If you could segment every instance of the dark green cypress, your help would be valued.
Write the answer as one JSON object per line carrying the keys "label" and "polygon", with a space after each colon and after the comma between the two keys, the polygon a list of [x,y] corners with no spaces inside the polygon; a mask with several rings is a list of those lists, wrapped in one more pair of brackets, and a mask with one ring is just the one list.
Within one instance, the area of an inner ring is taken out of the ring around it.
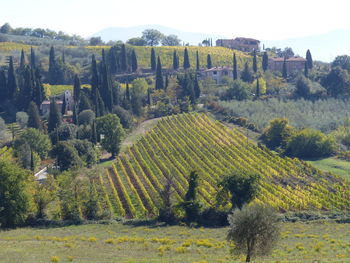
{"label": "dark green cypress", "polygon": [[92,75],[91,80],[91,92],[92,100],[93,102],[96,98],[97,100],[97,91],[99,87],[99,79],[97,65],[95,57],[95,55],[92,55],[92,62],[91,71]]}
{"label": "dark green cypress", "polygon": [[48,70],[49,82],[51,84],[57,84],[57,65],[55,55],[55,51],[53,46],[51,46],[49,56],[49,72]]}
{"label": "dark green cypress", "polygon": [[157,64],[156,61],[156,56],[154,48],[151,48],[151,55],[150,59],[151,67],[152,71],[155,71],[156,69]]}
{"label": "dark green cypress", "polygon": [[36,68],[36,61],[35,52],[33,48],[31,47],[30,61],[30,65],[33,69]]}
{"label": "dark green cypress", "polygon": [[212,63],[211,56],[209,53],[207,56],[207,68],[210,69],[212,68]]}
{"label": "dark green cypress", "polygon": [[159,55],[158,57],[158,61],[156,69],[156,79],[155,88],[156,90],[160,90],[164,89],[164,85],[162,73],[162,67]]}
{"label": "dark green cypress", "polygon": [[78,116],[78,105],[75,103],[73,107],[73,114],[72,119],[73,117],[73,123],[76,125],[78,125],[79,121]]}
{"label": "dark green cypress", "polygon": [[33,128],[41,130],[43,129],[40,117],[38,108],[35,102],[31,101],[29,105],[28,112],[28,125],[27,123],[28,128]]}
{"label": "dark green cypress", "polygon": [[78,109],[79,109],[79,113],[85,110],[91,110],[93,109],[91,103],[91,102],[85,92],[82,92],[80,96],[80,99]]}
{"label": "dark green cypress", "polygon": [[288,75],[287,68],[286,59],[285,57],[283,63],[282,74],[283,78],[287,79]]}
{"label": "dark green cypress", "polygon": [[8,99],[13,100],[17,94],[18,90],[18,87],[15,73],[12,56],[11,55],[9,62],[8,74],[7,81],[7,89],[8,93],[7,95]]}
{"label": "dark green cypress", "polygon": [[306,57],[307,63],[308,68],[311,69],[313,68],[313,62],[311,53],[309,49],[308,49],[306,53]]}
{"label": "dark green cypress", "polygon": [[92,128],[90,129],[92,129],[91,136],[91,141],[95,146],[97,143],[97,137],[96,124],[95,119],[92,124]]}
{"label": "dark green cypress", "polygon": [[19,87],[19,93],[17,93],[16,100],[16,104],[19,110],[27,110],[30,102],[32,100],[33,96],[35,83],[34,82],[34,76],[33,72],[29,66],[25,65],[23,69],[22,69],[20,73],[22,81],[21,80],[21,84]]}
{"label": "dark green cypress", "polygon": [[150,88],[148,88],[147,91],[147,101],[148,105],[152,105],[152,97],[151,93],[152,93]]}
{"label": "dark green cypress", "polygon": [[96,105],[95,109],[96,117],[100,117],[104,115],[105,113],[105,105],[103,100],[99,92],[99,90],[97,90],[96,99]]}
{"label": "dark green cypress", "polygon": [[176,70],[179,68],[179,64],[178,57],[176,51],[177,50],[174,50],[173,55],[173,69]]}
{"label": "dark green cypress", "polygon": [[107,110],[110,112],[112,111],[113,105],[112,83],[111,77],[107,67],[105,63],[102,62],[100,65],[100,72],[101,80],[100,93],[105,105]]}
{"label": "dark green cypress", "polygon": [[62,63],[65,64],[65,51],[63,48],[62,55]]}
{"label": "dark green cypress", "polygon": [[237,62],[235,53],[234,52],[233,61],[233,79],[236,80],[238,79],[238,75]]}
{"label": "dark green cypress", "polygon": [[0,102],[2,102],[6,100],[8,96],[7,83],[5,72],[4,70],[0,69]]}
{"label": "dark green cypress", "polygon": [[127,61],[126,47],[124,43],[121,48],[120,59],[120,64],[122,72],[126,72],[128,68]]}
{"label": "dark green cypress", "polygon": [[32,95],[32,99],[36,104],[39,108],[45,97],[45,90],[41,80],[42,76],[41,76],[39,68],[36,68],[34,74],[34,91]]}
{"label": "dark green cypress", "polygon": [[252,74],[249,69],[248,63],[246,62],[244,66],[244,68],[242,72],[241,73],[241,78],[244,82],[248,82],[249,84],[252,80]]}
{"label": "dark green cypress", "polygon": [[264,52],[262,60],[262,66],[264,73],[268,68],[268,56],[267,52]]}
{"label": "dark green cypress", "polygon": [[256,91],[256,98],[259,98],[260,96],[260,89],[259,78],[257,78]]}
{"label": "dark green cypress", "polygon": [[76,74],[74,78],[74,82],[73,95],[74,101],[76,104],[79,103],[81,89],[81,85],[80,80],[77,74]]}
{"label": "dark green cypress", "polygon": [[169,78],[168,74],[166,74],[165,81],[165,89],[166,91],[169,85]]}
{"label": "dark green cypress", "polygon": [[189,69],[190,67],[190,63],[189,56],[187,48],[185,48],[184,53],[184,61],[183,65],[184,69]]}
{"label": "dark green cypress", "polygon": [[126,85],[126,89],[125,94],[126,100],[130,103],[131,102],[131,98],[129,84],[127,81]]}
{"label": "dark green cypress", "polygon": [[307,62],[305,62],[304,67],[304,75],[307,79],[308,78],[309,66],[308,68]]}
{"label": "dark green cypress", "polygon": [[194,89],[195,97],[198,99],[199,98],[201,93],[199,84],[197,74],[195,74],[194,83]]}
{"label": "dark green cypress", "polygon": [[58,107],[54,98],[52,98],[50,104],[49,120],[48,123],[48,131],[49,133],[53,131],[54,129],[59,127],[62,123],[62,117],[59,111]]}
{"label": "dark green cypress", "polygon": [[200,67],[199,54],[197,49],[196,54],[196,70],[199,71],[200,69]]}
{"label": "dark green cypress", "polygon": [[20,68],[23,69],[26,64],[25,53],[24,55],[24,51],[22,48],[21,52],[20,63]]}
{"label": "dark green cypress", "polygon": [[138,68],[138,64],[137,57],[135,50],[133,48],[132,53],[132,60],[131,58],[132,64],[131,62],[132,68],[132,72],[136,72]]}
{"label": "dark green cypress", "polygon": [[257,57],[256,52],[254,49],[253,58],[253,69],[254,73],[257,73],[258,68],[257,67]]}
{"label": "dark green cypress", "polygon": [[66,103],[66,97],[64,92],[63,96],[63,100],[61,101],[63,101],[61,109],[61,113],[63,117],[66,113],[67,104]]}

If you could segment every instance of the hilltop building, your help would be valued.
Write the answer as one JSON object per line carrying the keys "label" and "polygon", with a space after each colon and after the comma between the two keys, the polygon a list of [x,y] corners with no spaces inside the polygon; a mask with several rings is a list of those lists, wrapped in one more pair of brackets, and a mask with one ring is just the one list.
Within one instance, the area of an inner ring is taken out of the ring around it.
{"label": "hilltop building", "polygon": [[233,77],[233,69],[229,67],[214,67],[203,71],[202,73],[202,77],[205,78],[211,78],[216,81],[217,85],[218,84],[222,83],[224,77],[234,78]]}
{"label": "hilltop building", "polygon": [[238,37],[234,39],[220,39],[216,40],[216,46],[220,46],[238,50],[246,52],[260,51],[260,41],[255,39],[250,38]]}
{"label": "hilltop building", "polygon": [[[306,59],[301,57],[292,57],[287,59],[286,58],[286,62],[287,72],[290,73],[304,70],[306,61]],[[268,62],[268,66],[271,71],[282,71],[283,69],[284,58],[279,57],[277,58],[270,58]]]}

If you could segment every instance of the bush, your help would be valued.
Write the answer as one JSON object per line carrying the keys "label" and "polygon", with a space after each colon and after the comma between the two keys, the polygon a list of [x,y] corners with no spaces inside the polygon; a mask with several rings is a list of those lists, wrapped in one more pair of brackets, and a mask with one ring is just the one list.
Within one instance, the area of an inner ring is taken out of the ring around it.
{"label": "bush", "polygon": [[61,171],[83,167],[84,163],[81,159],[78,152],[74,147],[72,144],[67,141],[61,141],[63,142],[58,142],[54,150],[54,155],[57,159],[58,166],[59,166]]}
{"label": "bush", "polygon": [[303,158],[313,158],[326,157],[331,155],[335,153],[337,147],[334,138],[326,135],[319,131],[311,129],[304,129],[294,134],[290,139],[285,150],[285,154],[289,156]]}
{"label": "bush", "polygon": [[244,100],[248,99],[251,95],[251,92],[252,88],[250,84],[242,81],[240,80],[236,80],[232,82],[232,86],[222,95],[221,99],[224,100]]}
{"label": "bush", "polygon": [[57,128],[53,130],[50,134],[51,141],[55,144],[57,143],[57,138],[58,140],[59,141],[64,141],[69,140],[76,139],[78,128],[76,125],[69,123],[64,123]]}
{"label": "bush", "polygon": [[25,112],[17,112],[16,115],[16,121],[20,126],[22,129],[26,127],[28,122],[28,114]]}
{"label": "bush", "polygon": [[293,132],[293,128],[289,125],[289,120],[284,118],[280,118],[278,119],[271,120],[269,125],[265,130],[262,135],[261,138],[265,144],[269,147],[273,149],[279,147],[285,148],[289,139]]}
{"label": "bush", "polygon": [[133,120],[132,115],[130,112],[119,106],[114,106],[113,109],[113,113],[117,115],[120,119],[120,123],[122,124],[123,128],[127,129],[131,128],[132,124],[133,124]]}
{"label": "bush", "polygon": [[93,122],[95,118],[95,113],[91,110],[85,110],[81,112],[80,112],[78,116],[78,121],[79,125],[92,125]]}

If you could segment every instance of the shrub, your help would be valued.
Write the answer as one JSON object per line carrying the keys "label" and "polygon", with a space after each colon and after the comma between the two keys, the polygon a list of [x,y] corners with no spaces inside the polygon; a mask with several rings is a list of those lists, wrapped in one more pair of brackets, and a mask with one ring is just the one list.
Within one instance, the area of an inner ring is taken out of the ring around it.
{"label": "shrub", "polygon": [[28,114],[25,112],[17,112],[16,115],[16,121],[20,126],[22,129],[26,127],[28,122]]}
{"label": "shrub", "polygon": [[271,148],[275,148],[280,147],[284,148],[287,144],[288,139],[289,139],[293,132],[293,128],[289,125],[289,120],[284,118],[280,118],[278,119],[271,120],[269,125],[265,130],[262,135],[261,138],[266,145]]}
{"label": "shrub", "polygon": [[50,134],[51,141],[55,144],[57,143],[57,139],[59,141],[65,141],[69,140],[76,139],[78,128],[76,125],[69,123],[64,123],[57,128],[53,130]]}
{"label": "shrub", "polygon": [[91,110],[85,110],[81,112],[80,112],[78,116],[78,121],[79,125],[92,125],[93,122],[95,118],[95,113]]}
{"label": "shrub", "polygon": [[130,112],[119,106],[114,106],[113,109],[113,113],[117,115],[120,119],[120,123],[122,124],[123,128],[127,129],[131,128],[132,124],[133,124],[133,120],[132,115]]}
{"label": "shrub", "polygon": [[252,88],[250,84],[242,81],[240,80],[236,80],[234,81],[233,81],[230,88],[222,95],[221,99],[226,100],[234,100],[232,99],[239,100],[244,100],[248,99],[251,95],[251,92]]}

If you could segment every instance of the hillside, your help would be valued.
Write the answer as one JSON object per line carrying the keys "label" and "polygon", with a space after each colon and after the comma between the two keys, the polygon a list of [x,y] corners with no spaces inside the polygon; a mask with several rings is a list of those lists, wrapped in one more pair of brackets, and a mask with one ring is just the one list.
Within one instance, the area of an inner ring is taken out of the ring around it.
{"label": "hillside", "polygon": [[157,214],[157,206],[160,201],[159,191],[164,187],[168,177],[173,181],[175,198],[180,201],[188,188],[186,179],[191,171],[196,170],[201,178],[199,187],[200,199],[206,207],[214,204],[218,181],[224,175],[237,168],[246,169],[258,172],[262,176],[260,193],[256,201],[269,204],[282,211],[311,209],[311,210],[350,209],[350,182],[338,177],[323,173],[298,161],[287,158],[283,159],[267,151],[262,150],[250,142],[237,130],[232,130],[204,115],[198,114],[184,114],[161,119],[156,126],[132,146],[119,156],[112,167],[106,169],[105,174],[100,177],[101,191],[116,214],[130,218]]}

